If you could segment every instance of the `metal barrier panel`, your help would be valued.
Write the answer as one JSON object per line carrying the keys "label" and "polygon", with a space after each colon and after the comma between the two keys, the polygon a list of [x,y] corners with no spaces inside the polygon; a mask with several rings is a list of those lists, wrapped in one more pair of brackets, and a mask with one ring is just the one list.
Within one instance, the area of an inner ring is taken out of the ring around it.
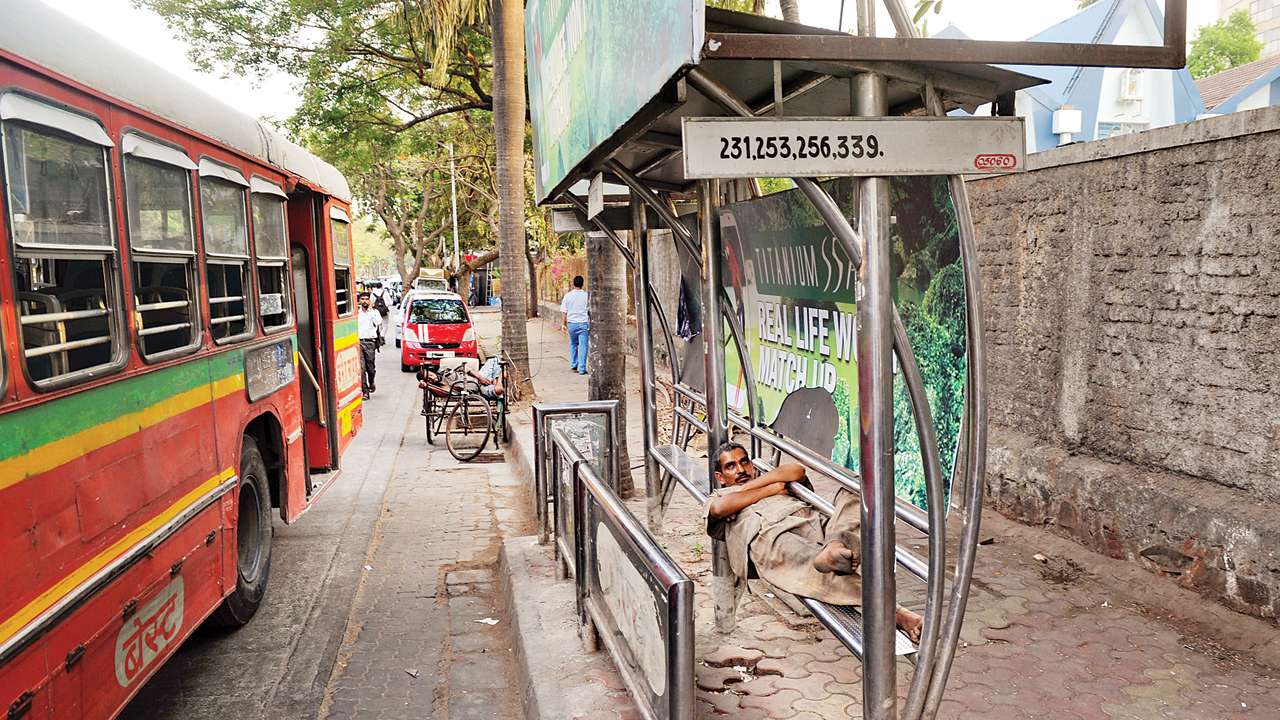
{"label": "metal barrier panel", "polygon": [[613,492],[586,464],[576,465],[574,502],[579,570],[576,581],[581,619],[590,625],[611,655],[643,716],[649,720],[692,720],[694,716],[694,673],[693,584]]}
{"label": "metal barrier panel", "polygon": [[607,479],[612,488],[618,486],[620,471],[616,449],[619,435],[617,418],[618,400],[568,403],[541,403],[533,405],[534,427],[534,503],[539,532],[539,544],[546,544],[555,524],[556,490],[552,468],[551,431],[559,421],[578,421],[566,427],[568,436],[575,441],[569,444],[576,448],[583,457],[592,460],[599,476]]}
{"label": "metal barrier panel", "polygon": [[572,500],[574,491],[573,480],[581,465],[587,464],[595,471],[595,465],[585,458],[567,432],[566,427],[573,421],[554,424],[549,434],[551,463],[550,487],[552,492],[553,540],[553,550],[560,563],[561,577],[576,576],[577,559],[575,514]]}

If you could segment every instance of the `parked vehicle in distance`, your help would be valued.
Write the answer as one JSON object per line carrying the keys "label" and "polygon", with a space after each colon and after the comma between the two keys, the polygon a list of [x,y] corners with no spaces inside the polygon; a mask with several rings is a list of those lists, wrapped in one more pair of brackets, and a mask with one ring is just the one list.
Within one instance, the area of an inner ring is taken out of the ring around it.
{"label": "parked vehicle in distance", "polygon": [[420,274],[415,283],[415,289],[442,292],[450,292],[446,275],[444,270],[440,269],[423,269]]}
{"label": "parked vehicle in distance", "polygon": [[469,310],[457,294],[446,292],[418,292],[410,294],[406,301],[400,331],[402,343],[402,371],[409,372],[423,364],[438,366],[441,360],[447,358],[478,358],[478,346]]}

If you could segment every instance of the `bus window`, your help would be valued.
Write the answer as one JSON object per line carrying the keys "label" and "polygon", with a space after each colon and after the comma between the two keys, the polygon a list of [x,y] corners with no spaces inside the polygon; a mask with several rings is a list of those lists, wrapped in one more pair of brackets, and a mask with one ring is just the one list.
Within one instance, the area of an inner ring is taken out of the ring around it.
{"label": "bus window", "polygon": [[202,224],[206,258],[206,272],[210,309],[210,330],[216,342],[222,343],[250,336],[253,330],[249,295],[247,221],[244,189],[248,184],[238,172],[204,159],[200,165],[201,180],[200,187]]}
{"label": "bus window", "polygon": [[332,250],[335,273],[336,308],[338,316],[343,317],[351,315],[354,309],[351,282],[351,250],[349,224],[345,211],[334,207],[331,211],[331,232]]}
{"label": "bus window", "polygon": [[285,220],[285,203],[287,196],[279,187],[260,178],[254,177],[251,186],[251,206],[258,280],[260,315],[264,332],[270,332],[288,326],[291,322],[288,283],[288,247]]}
{"label": "bus window", "polygon": [[[44,107],[56,130],[9,120],[3,124],[3,137],[9,220],[13,236],[16,301],[20,320],[23,360],[29,378],[37,385],[66,384],[58,380],[80,373],[109,366],[120,357],[121,337],[117,320],[119,310],[107,156],[108,138],[92,120],[23,97],[22,102]],[[57,120],[68,115],[66,128]],[[7,94],[0,102],[14,98]]]}
{"label": "bus window", "polygon": [[189,171],[197,167],[182,151],[131,134],[125,136],[122,146],[125,156],[125,199],[128,236],[133,257],[133,284],[136,334],[140,352],[145,359],[155,359],[195,349],[199,343],[194,235]]}

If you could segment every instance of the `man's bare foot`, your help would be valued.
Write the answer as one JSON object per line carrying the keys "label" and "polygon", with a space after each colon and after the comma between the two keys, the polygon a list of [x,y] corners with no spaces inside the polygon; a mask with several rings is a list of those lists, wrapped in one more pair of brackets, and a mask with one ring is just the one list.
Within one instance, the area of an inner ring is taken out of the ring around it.
{"label": "man's bare foot", "polygon": [[899,606],[896,610],[895,615],[895,620],[897,628],[907,635],[913,643],[919,644],[922,631],[922,620],[921,616],[903,607]]}
{"label": "man's bare foot", "polygon": [[832,541],[826,545],[813,561],[813,567],[820,572],[827,573],[833,573],[837,575],[850,575],[854,573],[859,563],[855,553],[839,541]]}

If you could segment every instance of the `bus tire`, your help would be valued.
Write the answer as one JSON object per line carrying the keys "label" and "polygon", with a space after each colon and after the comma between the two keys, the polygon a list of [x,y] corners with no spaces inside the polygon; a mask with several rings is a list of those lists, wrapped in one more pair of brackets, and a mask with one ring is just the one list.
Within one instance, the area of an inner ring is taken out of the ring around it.
{"label": "bus tire", "polygon": [[256,612],[265,594],[269,576],[272,533],[271,498],[265,465],[255,440],[245,435],[241,454],[237,502],[236,555],[237,563],[236,586],[210,618],[214,625],[231,628],[246,625]]}
{"label": "bus tire", "polygon": [[394,342],[395,342],[395,347],[397,348],[401,348],[401,339],[397,338]]}

